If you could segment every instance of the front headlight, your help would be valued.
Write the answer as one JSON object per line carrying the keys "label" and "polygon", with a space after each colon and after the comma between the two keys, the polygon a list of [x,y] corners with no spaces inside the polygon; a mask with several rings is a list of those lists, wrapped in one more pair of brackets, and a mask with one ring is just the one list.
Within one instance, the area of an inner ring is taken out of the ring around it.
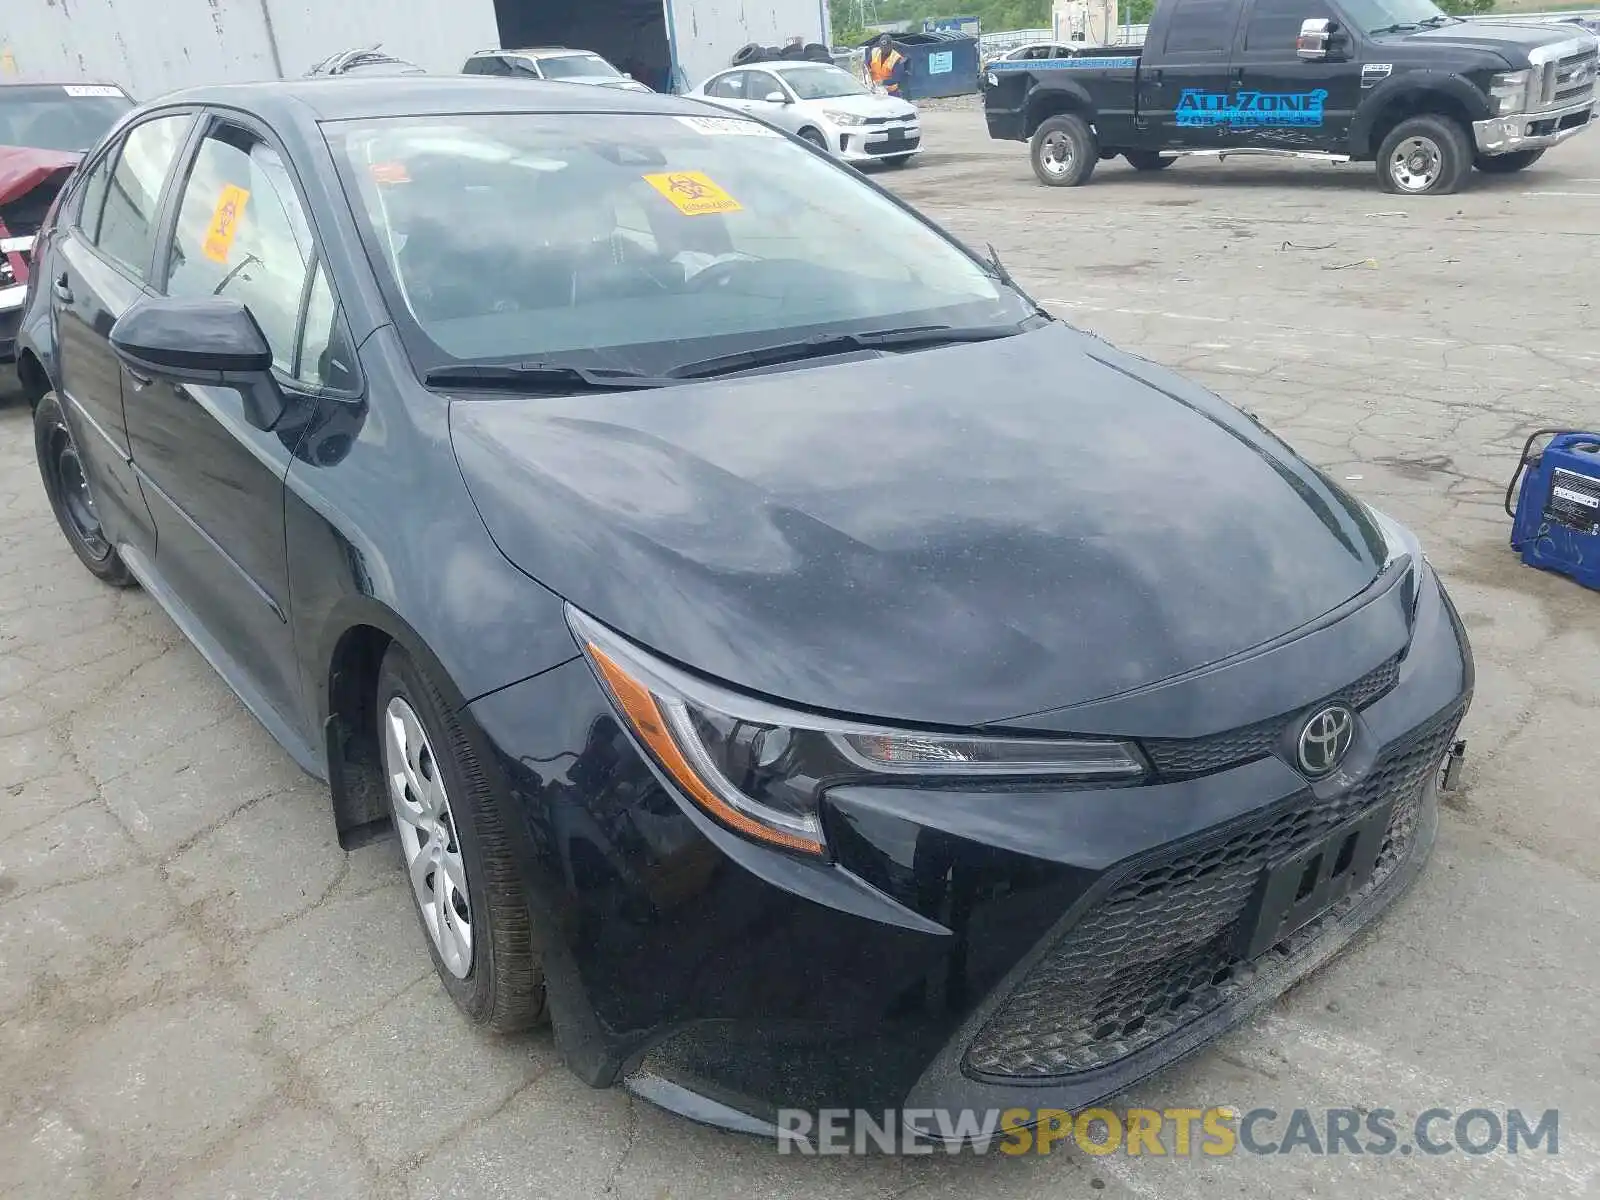
{"label": "front headlight", "polygon": [[1133,745],[1111,739],[1002,737],[882,728],[792,711],[709,683],[661,661],[569,605],[569,625],[628,729],[660,768],[699,809],[736,833],[790,851],[818,857],[827,850],[820,812],[824,790],[843,783],[918,777],[937,782],[966,777],[993,779],[1133,782],[1145,773],[1144,762]]}
{"label": "front headlight", "polygon": [[852,113],[824,109],[821,114],[828,120],[838,125],[849,127],[861,126],[866,124],[866,118]]}
{"label": "front headlight", "polygon": [[1491,109],[1495,115],[1507,115],[1523,111],[1527,105],[1527,95],[1530,70],[1524,70],[1496,73],[1491,77],[1489,90]]}

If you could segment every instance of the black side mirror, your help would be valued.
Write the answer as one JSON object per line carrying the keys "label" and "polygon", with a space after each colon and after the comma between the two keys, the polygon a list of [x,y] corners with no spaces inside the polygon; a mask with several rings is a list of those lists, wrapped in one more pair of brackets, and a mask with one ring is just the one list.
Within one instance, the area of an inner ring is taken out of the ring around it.
{"label": "black side mirror", "polygon": [[178,299],[160,297],[141,300],[119,318],[108,335],[114,352],[134,378],[161,378],[176,382],[232,387],[241,393],[245,416],[252,426],[270,431],[281,418],[287,403],[272,373],[273,353],[258,324],[241,302],[227,298]]}

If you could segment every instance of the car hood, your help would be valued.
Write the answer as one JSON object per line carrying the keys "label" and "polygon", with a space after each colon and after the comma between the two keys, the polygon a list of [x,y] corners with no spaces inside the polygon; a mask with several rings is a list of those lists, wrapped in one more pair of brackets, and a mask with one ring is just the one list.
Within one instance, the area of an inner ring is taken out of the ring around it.
{"label": "car hood", "polygon": [[815,109],[826,109],[864,117],[896,118],[915,114],[916,109],[906,101],[892,97],[874,94],[864,94],[801,101],[807,107]]}
{"label": "car hood", "polygon": [[1527,65],[1527,51],[1537,47],[1567,41],[1583,35],[1584,31],[1571,26],[1485,21],[1468,21],[1408,32],[1381,39],[1385,43],[1397,40],[1408,45],[1460,47],[1492,51],[1506,57],[1509,65]]}
{"label": "car hood", "polygon": [[1006,339],[648,391],[555,398],[457,398],[449,416],[457,459],[487,528],[503,552],[525,572],[594,617],[674,661],[737,686],[820,710],[958,727],[984,724],[1123,692],[1233,655],[1309,623],[1362,590],[1381,570],[1382,537],[1362,508],[1240,412],[1163,370],[1058,324]]}
{"label": "car hood", "polygon": [[647,92],[651,89],[636,80],[624,77],[583,77],[579,76],[558,81],[621,90],[640,91]]}

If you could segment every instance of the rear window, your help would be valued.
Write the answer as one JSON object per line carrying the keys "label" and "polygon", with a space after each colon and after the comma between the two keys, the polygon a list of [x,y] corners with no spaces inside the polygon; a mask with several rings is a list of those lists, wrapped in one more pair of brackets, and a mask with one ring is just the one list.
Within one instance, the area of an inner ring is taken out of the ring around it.
{"label": "rear window", "polygon": [[1030,306],[952,242],[844,169],[756,122],[728,117],[588,113],[482,115],[352,122],[327,127],[402,335],[420,369],[462,361],[585,360],[657,372],[691,359],[818,332],[918,324],[1011,325],[1028,317]]}
{"label": "rear window", "polygon": [[132,101],[117,89],[108,85],[44,85],[21,87],[0,87],[0,145],[5,145],[70,152],[84,152],[94,147],[123,114],[132,107]]}
{"label": "rear window", "polygon": [[596,55],[564,55],[540,59],[541,69],[547,78],[555,80],[578,78],[620,78],[620,72],[608,62]]}
{"label": "rear window", "polygon": [[1200,57],[1208,57],[1231,51],[1241,0],[1183,0],[1172,5],[1164,47],[1167,55],[1184,54]]}

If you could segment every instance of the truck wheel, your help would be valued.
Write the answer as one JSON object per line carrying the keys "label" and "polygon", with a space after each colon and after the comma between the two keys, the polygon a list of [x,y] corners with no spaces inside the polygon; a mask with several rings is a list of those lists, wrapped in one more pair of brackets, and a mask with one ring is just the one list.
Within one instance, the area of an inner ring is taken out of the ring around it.
{"label": "truck wheel", "polygon": [[1466,133],[1456,121],[1439,115],[1421,115],[1402,121],[1383,140],[1377,156],[1377,168],[1380,182],[1387,192],[1413,195],[1454,193],[1460,189],[1471,168],[1473,158]]}
{"label": "truck wheel", "polygon": [[1082,117],[1071,113],[1048,118],[1038,127],[1031,141],[1031,160],[1034,173],[1041,183],[1054,187],[1077,186],[1088,183],[1099,157],[1098,139]]}
{"label": "truck wheel", "polygon": [[1163,170],[1173,165],[1177,159],[1173,157],[1164,157],[1155,151],[1143,150],[1132,150],[1124,152],[1123,156],[1134,170],[1144,172],[1150,172]]}
{"label": "truck wheel", "polygon": [[1507,174],[1519,171],[1531,165],[1542,157],[1545,150],[1541,148],[1492,156],[1481,156],[1476,159],[1475,166],[1481,171],[1488,174]]}

